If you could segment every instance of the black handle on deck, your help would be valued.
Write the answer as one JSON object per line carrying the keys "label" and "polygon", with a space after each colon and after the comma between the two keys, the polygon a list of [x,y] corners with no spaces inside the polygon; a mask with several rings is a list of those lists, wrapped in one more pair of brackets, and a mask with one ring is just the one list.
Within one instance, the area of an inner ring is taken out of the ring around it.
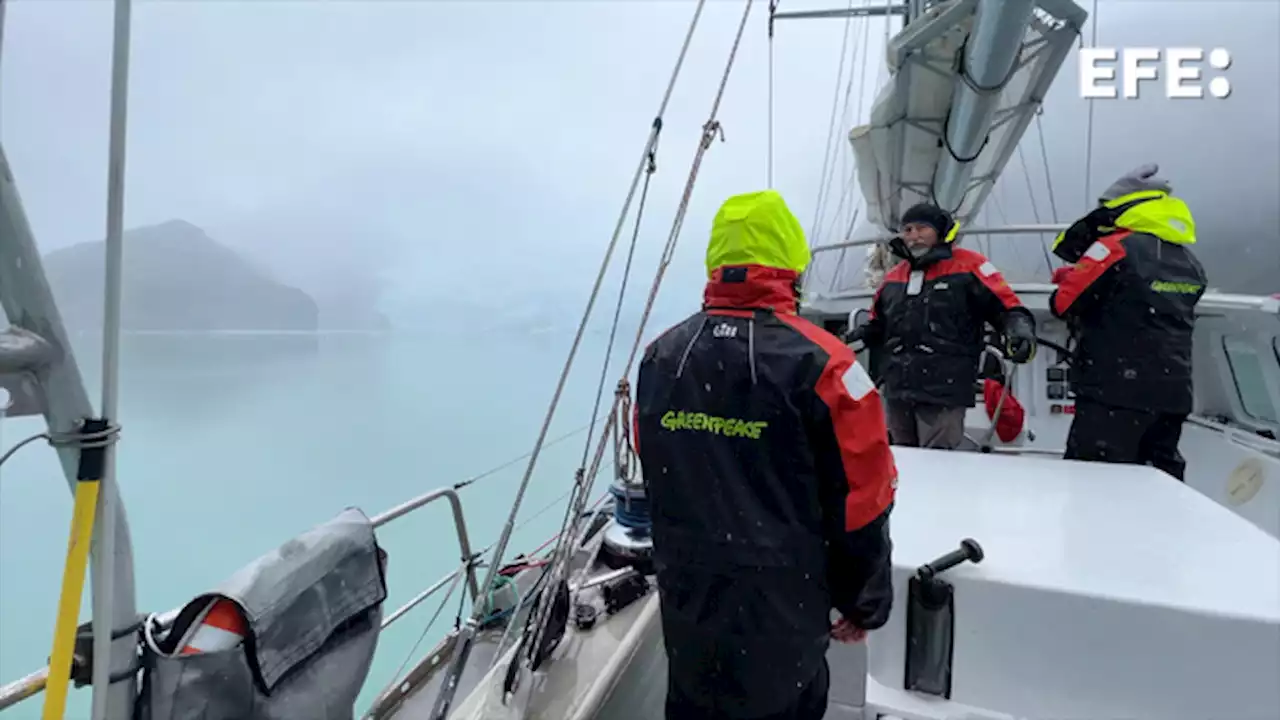
{"label": "black handle on deck", "polygon": [[949,552],[936,560],[920,567],[915,575],[923,580],[927,580],[966,561],[970,561],[976,564],[981,562],[984,558],[984,553],[980,545],[975,540],[967,538],[961,541],[959,549]]}

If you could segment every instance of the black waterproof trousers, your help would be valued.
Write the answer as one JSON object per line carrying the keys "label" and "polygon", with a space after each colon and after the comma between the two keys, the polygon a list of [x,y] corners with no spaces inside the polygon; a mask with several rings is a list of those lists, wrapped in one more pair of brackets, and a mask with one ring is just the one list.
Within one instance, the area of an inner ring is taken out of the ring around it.
{"label": "black waterproof trousers", "polygon": [[727,713],[722,710],[700,706],[695,703],[673,682],[668,683],[665,720],[822,720],[827,711],[830,680],[829,666],[824,658],[817,676],[805,687],[789,706],[781,711],[763,716],[748,717]]}
{"label": "black waterproof trousers", "polygon": [[1184,482],[1186,462],[1178,450],[1185,414],[1175,414],[1111,406],[1091,400],[1079,399],[1075,407],[1075,414],[1066,443],[1064,459],[1129,464],[1150,465]]}

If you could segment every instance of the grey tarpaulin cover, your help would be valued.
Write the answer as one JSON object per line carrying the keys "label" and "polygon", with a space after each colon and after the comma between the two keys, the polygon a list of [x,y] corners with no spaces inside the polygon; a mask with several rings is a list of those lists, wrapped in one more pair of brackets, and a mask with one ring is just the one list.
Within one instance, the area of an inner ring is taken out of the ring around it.
{"label": "grey tarpaulin cover", "polygon": [[[138,720],[352,720],[354,703],[365,681],[377,642],[385,596],[384,555],[377,545],[372,524],[360,510],[348,509],[333,519],[289,541],[239,571],[211,593],[196,598],[182,610],[168,635],[143,645],[145,674],[138,705]],[[246,641],[237,648],[182,656],[174,647],[211,595],[227,597],[239,605],[249,628]]]}

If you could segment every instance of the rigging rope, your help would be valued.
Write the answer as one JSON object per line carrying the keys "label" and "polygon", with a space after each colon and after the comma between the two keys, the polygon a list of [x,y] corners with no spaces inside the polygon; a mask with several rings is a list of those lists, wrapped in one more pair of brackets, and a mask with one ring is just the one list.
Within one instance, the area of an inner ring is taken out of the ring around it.
{"label": "rigging rope", "polygon": [[[1027,187],[1034,220],[1036,224],[1041,224],[1041,218],[1036,200],[1033,186],[1028,165],[1025,158],[1025,154],[1020,142],[1017,147],[1017,153]],[[1046,265],[1046,270],[1051,274],[1053,271],[1053,264],[1048,249],[1043,242],[1041,238],[1037,237],[1037,241],[1043,254],[1043,259]]]}
{"label": "rigging rope", "polygon": [[[1084,207],[1088,208],[1094,206],[1094,201],[1090,200],[1091,188],[1091,178],[1093,154],[1093,139],[1095,98],[1088,98],[1088,111],[1085,166],[1084,189]],[[1097,47],[1098,27],[1098,0],[1093,0],[1091,18],[1091,46]],[[1081,44],[1084,39],[1081,35]]]}
{"label": "rigging rope", "polygon": [[774,53],[775,18],[780,0],[770,0],[768,26],[768,88],[767,92],[768,100],[767,116],[768,120],[767,139],[767,186],[773,189],[774,137],[774,82],[775,76]]}
{"label": "rigging rope", "polygon": [[849,31],[852,19],[852,12],[853,0],[849,0],[847,8],[850,12],[845,18],[838,72],[834,88],[828,128],[828,134],[824,146],[823,162],[818,191],[818,198],[815,207],[814,219],[810,227],[809,235],[812,239],[818,231],[827,192],[828,170],[831,159],[832,152],[831,148],[833,139],[836,116],[836,110],[839,104],[841,82],[843,78],[849,41]]}
{"label": "rigging rope", "polygon": [[[703,135],[695,154],[678,208],[639,322],[631,351],[621,377],[629,377],[644,336],[644,332],[663,278],[674,254],[703,159],[717,136],[723,141],[723,133],[717,116],[755,0],[746,0],[744,11],[721,79],[707,121],[703,126]],[[590,469],[586,472],[579,471],[572,496],[574,507],[553,552],[549,580],[540,603],[536,622],[532,626],[532,635],[526,635],[530,652],[521,654],[517,660],[523,664],[530,659],[529,655],[540,647],[554,603],[546,599],[545,592],[556,592],[563,578],[577,533],[566,532],[569,523],[576,522],[581,516],[587,489],[598,473],[611,431],[616,420],[620,400],[616,395],[604,432],[600,438]]]}
{"label": "rigging rope", "polygon": [[1052,181],[1052,175],[1050,171],[1046,145],[1041,120],[1041,113],[1037,112],[1035,120],[1036,120],[1037,132],[1046,179],[1046,183],[1049,195],[1049,200],[1052,217],[1055,224],[1060,222],[1056,203],[1055,194]]}
{"label": "rigging rope", "polygon": [[[1004,190],[1003,186],[999,185],[994,185],[990,194],[990,199],[1001,219],[1001,225],[1010,225],[1009,220],[1003,209],[999,194]],[[1015,259],[1020,264],[1022,253],[1022,244],[1016,242],[1012,244]],[[987,255],[990,256],[990,239],[988,239],[988,250]]]}
{"label": "rigging rope", "polygon": [[[607,378],[613,350],[637,243],[652,178],[657,170],[655,149],[650,153],[643,186],[635,220],[634,227],[619,290],[605,355],[594,401],[590,426],[593,430],[598,420],[600,403]],[[580,466],[586,466],[594,433],[589,429],[584,446]]]}
{"label": "rigging rope", "polygon": [[[865,36],[863,42],[854,46],[854,55],[850,63],[850,70],[844,93],[844,99],[841,114],[841,122],[845,128],[849,126],[848,114],[850,99],[852,94],[855,69],[859,69],[859,51],[861,51],[864,66],[867,54],[867,45]],[[831,222],[830,227],[838,228],[845,204],[850,196],[850,186],[853,175],[847,169],[850,152],[840,154],[843,160],[842,167],[843,182],[840,192],[840,201]],[[818,237],[826,237],[826,229],[820,219],[816,230],[819,234],[812,239],[816,242]],[[830,183],[835,173],[834,163],[831,168],[831,176],[828,180],[827,191],[831,189]],[[863,22],[864,35],[869,34],[869,23]],[[837,142],[829,150],[834,151],[841,143]],[[865,94],[865,87],[860,87],[860,94]],[[858,74],[865,77],[865,68],[860,68],[864,71]]]}
{"label": "rigging rope", "polygon": [[[534,447],[511,509],[494,552],[494,559],[486,574],[485,587],[491,585],[510,539],[518,513],[565,386],[567,379],[623,228],[642,175],[648,166],[651,154],[655,151],[662,126],[662,119],[668,106],[706,2],[699,0],[695,10],[646,142],[593,287]],[[443,720],[448,714],[462,669],[466,663],[480,620],[476,610],[461,632],[458,651],[453,656],[451,665],[430,714],[431,720]]]}

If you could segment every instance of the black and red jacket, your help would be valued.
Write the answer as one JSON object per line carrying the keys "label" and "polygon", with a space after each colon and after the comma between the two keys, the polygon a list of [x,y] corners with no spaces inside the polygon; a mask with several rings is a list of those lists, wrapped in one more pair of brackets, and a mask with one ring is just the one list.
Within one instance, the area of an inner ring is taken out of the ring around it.
{"label": "black and red jacket", "polygon": [[638,451],[653,510],[653,535],[671,680],[712,707],[747,716],[779,711],[817,673],[829,642],[831,607],[869,630],[884,624],[891,610],[892,594],[888,519],[897,477],[878,393],[846,344],[796,315],[795,272],[753,266],[720,268],[706,288],[704,309],[663,334],[649,346],[639,367],[636,404]]}
{"label": "black and red jacket", "polygon": [[1034,317],[1023,305],[995,266],[978,252],[941,243],[918,258],[904,259],[887,273],[874,298],[868,323],[857,332],[861,339],[878,350],[878,378],[886,398],[951,407],[973,407],[976,403],[975,386],[978,374],[978,364],[984,345],[984,321],[1004,333],[1010,323],[1023,323],[1026,335],[1034,335]]}
{"label": "black and red jacket", "polygon": [[1193,408],[1192,356],[1196,306],[1206,288],[1206,273],[1190,248],[1147,233],[1124,230],[1097,239],[1075,265],[1058,276],[1058,288],[1049,300],[1052,314],[1072,322],[1077,338],[1072,367],[1072,387],[1078,397],[1113,406],[1174,414],[1189,414]]}

